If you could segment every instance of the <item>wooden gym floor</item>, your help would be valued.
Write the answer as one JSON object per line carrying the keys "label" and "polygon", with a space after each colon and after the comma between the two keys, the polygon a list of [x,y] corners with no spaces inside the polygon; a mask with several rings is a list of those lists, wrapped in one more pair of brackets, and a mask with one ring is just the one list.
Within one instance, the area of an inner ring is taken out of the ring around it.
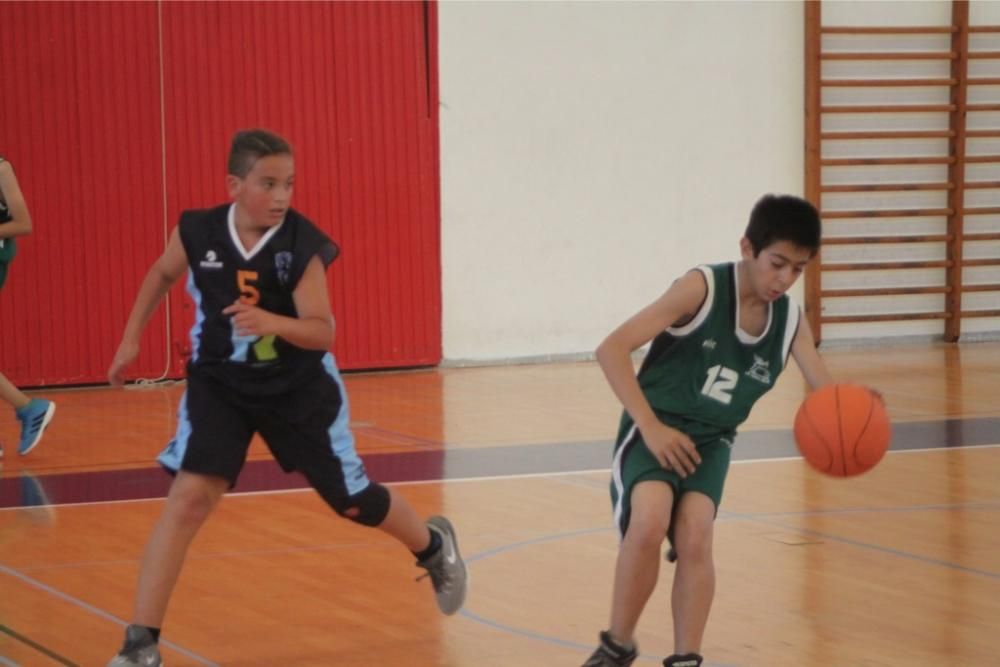
{"label": "wooden gym floor", "polygon": [[[427,580],[418,583],[410,555],[381,534],[339,519],[295,476],[281,475],[261,443],[255,443],[239,485],[205,526],[192,548],[164,626],[163,651],[166,665],[301,666],[579,666],[607,623],[616,541],[607,489],[610,446],[620,409],[593,362],[348,375],[346,379],[360,449],[372,477],[393,483],[423,514],[446,513],[456,525],[473,580],[466,608],[452,619],[437,614]],[[716,530],[717,593],[705,640],[706,667],[984,666],[1000,662],[1000,343],[826,350],[823,354],[837,378],[871,384],[883,392],[895,427],[892,451],[873,472],[850,480],[823,478],[796,458],[789,428],[805,387],[794,365],[755,409],[739,440]],[[174,411],[184,385],[116,391],[104,388],[44,392],[59,403],[56,419],[38,449],[23,458],[16,455],[17,427],[9,410],[0,415],[0,435],[7,447],[0,478],[0,665],[103,665],[118,647],[130,610],[139,557],[170,479],[151,462],[174,431]],[[660,584],[639,626],[640,665],[656,665],[672,650],[669,595],[672,566],[662,565]]]}

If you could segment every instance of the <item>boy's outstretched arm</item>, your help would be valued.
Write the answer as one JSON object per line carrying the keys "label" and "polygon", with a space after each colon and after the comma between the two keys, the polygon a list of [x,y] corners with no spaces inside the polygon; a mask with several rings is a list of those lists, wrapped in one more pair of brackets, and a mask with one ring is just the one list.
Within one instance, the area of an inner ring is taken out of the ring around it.
{"label": "boy's outstretched arm", "polygon": [[137,295],[118,349],[109,368],[108,377],[112,386],[122,386],[124,379],[123,374],[126,367],[137,358],[143,330],[162,299],[188,267],[187,257],[180,239],[178,228],[174,228],[164,252],[154,263],[146,275]]}
{"label": "boy's outstretched arm", "polygon": [[694,444],[687,435],[662,423],[651,408],[640,387],[632,364],[631,353],[668,328],[693,317],[706,297],[707,288],[700,271],[692,271],[680,278],[660,297],[614,330],[597,348],[596,357],[612,389],[638,427],[647,446],[664,468],[672,469],[682,476],[693,472],[700,459]]}
{"label": "boy's outstretched arm", "polygon": [[328,350],[333,343],[334,323],[330,308],[324,267],[319,257],[315,255],[309,262],[292,295],[298,317],[282,316],[257,307],[237,301],[223,310],[224,314],[231,315],[233,327],[238,334],[258,336],[275,335],[300,348],[315,350]]}
{"label": "boy's outstretched arm", "polygon": [[791,352],[811,389],[815,390],[834,381],[817,349],[807,318],[801,316],[799,326],[792,344]]}
{"label": "boy's outstretched arm", "polygon": [[30,234],[33,228],[30,214],[11,164],[4,159],[0,159],[0,193],[6,202],[11,219],[8,223],[0,225],[0,240]]}

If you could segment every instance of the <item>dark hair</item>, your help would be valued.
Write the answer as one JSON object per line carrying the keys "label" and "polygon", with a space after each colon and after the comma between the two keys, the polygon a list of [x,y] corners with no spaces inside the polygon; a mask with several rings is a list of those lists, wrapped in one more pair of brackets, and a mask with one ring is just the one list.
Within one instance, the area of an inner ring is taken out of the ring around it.
{"label": "dark hair", "polygon": [[292,151],[290,144],[280,136],[267,130],[259,129],[239,130],[233,137],[227,168],[229,174],[243,178],[249,173],[256,161],[262,157],[284,154],[291,155]]}
{"label": "dark hair", "polygon": [[814,206],[806,200],[794,196],[769,194],[762,197],[754,206],[744,235],[750,242],[755,258],[762,250],[779,241],[787,241],[799,247],[809,249],[812,255],[816,255],[821,243],[821,227],[819,214]]}

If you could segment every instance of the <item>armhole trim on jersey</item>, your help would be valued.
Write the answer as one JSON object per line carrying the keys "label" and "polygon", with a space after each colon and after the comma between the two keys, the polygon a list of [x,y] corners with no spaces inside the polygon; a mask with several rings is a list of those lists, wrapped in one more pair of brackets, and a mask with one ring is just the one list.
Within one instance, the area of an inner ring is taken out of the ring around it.
{"label": "armhole trim on jersey", "polygon": [[693,318],[686,324],[679,327],[669,327],[665,330],[672,335],[677,336],[685,336],[696,330],[707,318],[712,309],[714,303],[715,289],[714,273],[710,267],[703,265],[696,267],[702,274],[706,284],[706,295],[701,305]]}
{"label": "armhole trim on jersey", "polygon": [[788,302],[787,315],[782,352],[783,363],[787,365],[787,362],[791,347],[797,334],[801,319],[801,310],[798,304],[789,297]]}

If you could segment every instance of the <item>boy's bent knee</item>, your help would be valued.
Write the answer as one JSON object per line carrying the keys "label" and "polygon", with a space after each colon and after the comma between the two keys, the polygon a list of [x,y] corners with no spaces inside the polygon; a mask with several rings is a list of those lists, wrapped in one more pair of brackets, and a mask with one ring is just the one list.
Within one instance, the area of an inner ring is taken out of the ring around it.
{"label": "boy's bent knee", "polygon": [[679,557],[691,560],[711,560],[712,553],[715,507],[712,501],[706,496],[697,493],[685,494],[675,521],[673,536],[674,546]]}
{"label": "boy's bent knee", "polygon": [[710,522],[697,522],[680,520],[674,534],[674,546],[679,557],[691,561],[698,561],[711,560],[714,524]]}
{"label": "boy's bent knee", "polygon": [[652,517],[646,518],[633,516],[628,525],[625,536],[626,540],[641,548],[658,549],[666,536],[667,525],[665,521]]}
{"label": "boy's bent knee", "polygon": [[358,493],[347,497],[338,502],[328,502],[339,515],[365,526],[374,527],[379,525],[383,522],[389,511],[391,501],[388,489],[380,484],[372,482],[365,489]]}
{"label": "boy's bent knee", "polygon": [[187,490],[170,496],[169,504],[176,519],[185,523],[203,523],[211,513],[217,504],[218,499],[210,494],[200,492],[196,490]]}
{"label": "boy's bent knee", "polygon": [[181,473],[175,480],[169,492],[167,504],[176,518],[185,522],[202,522],[209,516],[224,494],[227,487],[225,480],[208,476]]}
{"label": "boy's bent knee", "polygon": [[702,533],[692,534],[688,534],[678,537],[674,546],[679,558],[683,558],[686,562],[703,561],[711,561],[712,555],[712,536],[710,532],[708,534]]}

